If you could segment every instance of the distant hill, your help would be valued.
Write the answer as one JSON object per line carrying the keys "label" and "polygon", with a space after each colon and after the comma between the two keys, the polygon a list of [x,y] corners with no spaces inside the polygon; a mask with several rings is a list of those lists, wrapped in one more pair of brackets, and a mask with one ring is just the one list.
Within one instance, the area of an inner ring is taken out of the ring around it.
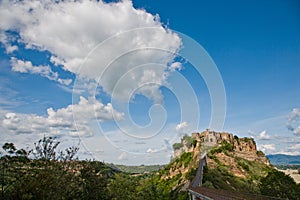
{"label": "distant hill", "polygon": [[276,165],[300,165],[300,155],[294,156],[290,155],[278,154],[274,154],[272,155],[267,155],[267,158],[270,160],[271,164]]}
{"label": "distant hill", "polygon": [[113,166],[119,170],[125,172],[129,173],[138,174],[147,173],[157,171],[165,167],[165,165],[148,165],[132,166],[120,165],[108,164],[109,166]]}

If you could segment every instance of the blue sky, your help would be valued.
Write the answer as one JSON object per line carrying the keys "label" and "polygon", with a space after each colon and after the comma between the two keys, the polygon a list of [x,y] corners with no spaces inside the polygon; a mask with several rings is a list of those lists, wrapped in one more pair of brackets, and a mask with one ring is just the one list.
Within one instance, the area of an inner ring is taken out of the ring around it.
{"label": "blue sky", "polygon": [[242,137],[254,137],[259,148],[268,154],[281,153],[300,155],[300,4],[296,1],[194,1],[190,2],[178,1],[153,1],[135,0],[116,3],[109,3],[92,1],[74,2],[69,1],[54,3],[50,1],[36,2],[30,1],[13,3],[6,1],[0,2],[0,92],[1,142],[13,142],[20,147],[32,148],[32,144],[44,135],[56,136],[63,141],[62,147],[80,143],[80,157],[129,164],[167,163],[172,153],[172,143],[179,141],[183,134],[208,128],[232,133]]}

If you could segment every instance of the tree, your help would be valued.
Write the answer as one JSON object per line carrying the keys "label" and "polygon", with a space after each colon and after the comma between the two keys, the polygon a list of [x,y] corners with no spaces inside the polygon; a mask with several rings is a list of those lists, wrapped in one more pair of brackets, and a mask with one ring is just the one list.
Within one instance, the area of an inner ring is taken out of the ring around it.
{"label": "tree", "polygon": [[265,195],[276,197],[292,199],[298,199],[300,196],[300,186],[296,184],[294,180],[289,176],[286,175],[282,172],[276,170],[270,171],[266,177],[261,179],[261,183],[260,188],[262,194]]}
{"label": "tree", "polygon": [[8,153],[8,154],[12,154],[11,155],[15,153],[16,149],[13,143],[5,143],[2,147],[4,151]]}
{"label": "tree", "polygon": [[35,159],[40,159],[49,161],[50,160],[70,161],[74,159],[80,147],[76,146],[72,146],[65,149],[65,151],[59,151],[57,150],[58,146],[60,143],[55,137],[45,137],[44,135],[43,139],[41,139],[36,143],[34,143],[35,148],[30,151],[34,155]]}
{"label": "tree", "polygon": [[[60,143],[55,137],[44,137],[34,144],[34,149],[28,153],[23,149],[17,149],[13,143],[5,143],[2,148],[7,155],[0,157],[1,165],[1,179],[0,183],[2,191],[2,199],[63,199],[82,199],[82,190],[80,190],[82,183],[80,177],[75,175],[72,170],[76,168],[76,163],[72,162],[64,162],[73,160],[78,152],[79,148],[73,146],[68,148],[64,151],[58,151],[57,148]],[[33,154],[35,159],[31,160],[28,157],[29,153]]]}
{"label": "tree", "polygon": [[35,159],[56,160],[56,150],[60,142],[56,141],[56,138],[50,137],[45,137],[44,135],[43,139],[41,139],[36,143],[34,143],[35,148],[32,151],[33,156],[34,154]]}
{"label": "tree", "polygon": [[127,175],[123,174],[116,174],[109,184],[108,187],[109,192],[112,197],[112,199],[117,200],[126,199],[131,200],[140,199],[137,194],[137,187],[139,184],[139,182],[137,178],[135,177],[131,177]]}
{"label": "tree", "polygon": [[108,180],[108,173],[107,168],[103,163],[94,161],[89,161],[87,162],[82,162],[83,166],[81,170],[80,169],[80,174],[82,190],[82,194],[80,198],[81,199],[93,199],[106,200],[111,199],[107,188]]}
{"label": "tree", "polygon": [[79,147],[77,146],[72,146],[67,148],[66,147],[65,152],[61,151],[58,153],[60,154],[58,158],[58,160],[66,161],[70,161],[74,159],[77,159],[77,157],[75,158],[76,155],[79,149]]}
{"label": "tree", "polygon": [[0,177],[1,192],[1,196],[3,200],[8,195],[6,195],[14,186],[19,180],[21,178],[24,176],[24,171],[20,170],[22,166],[29,161],[28,156],[27,158],[28,153],[23,149],[17,149],[13,143],[5,143],[2,147],[5,153],[1,153],[0,163],[1,179]]}

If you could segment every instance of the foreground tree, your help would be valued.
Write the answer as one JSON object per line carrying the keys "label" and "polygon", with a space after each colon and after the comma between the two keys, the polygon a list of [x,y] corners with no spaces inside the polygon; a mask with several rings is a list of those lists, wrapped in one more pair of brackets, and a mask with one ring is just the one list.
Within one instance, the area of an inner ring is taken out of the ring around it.
{"label": "foreground tree", "polygon": [[261,183],[260,188],[262,194],[265,195],[275,197],[291,199],[299,199],[300,195],[300,185],[295,183],[295,182],[291,177],[286,175],[282,172],[276,170],[270,171],[266,177],[261,179]]}
{"label": "foreground tree", "polygon": [[[59,199],[64,198],[71,199],[78,198],[81,196],[79,188],[81,185],[80,178],[73,173],[70,169],[75,168],[74,165],[77,163],[72,162],[76,155],[79,149],[78,147],[70,147],[63,151],[58,150],[59,141],[52,137],[45,137],[45,136],[34,144],[34,149],[28,152],[23,149],[17,149],[13,143],[5,143],[2,148],[4,151],[1,156],[0,160],[1,164],[1,199]],[[35,159],[29,159],[31,153]]]}

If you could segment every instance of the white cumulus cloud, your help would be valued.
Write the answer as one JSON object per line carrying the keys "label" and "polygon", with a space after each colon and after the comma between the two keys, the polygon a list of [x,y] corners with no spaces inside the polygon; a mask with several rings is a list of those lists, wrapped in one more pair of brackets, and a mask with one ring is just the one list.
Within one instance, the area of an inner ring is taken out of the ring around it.
{"label": "white cumulus cloud", "polygon": [[7,35],[2,31],[0,29],[0,43],[2,43],[6,50],[6,53],[13,53],[13,52],[18,50],[18,46],[14,45],[11,44],[12,41],[14,41],[14,38],[9,37],[9,35]]}
{"label": "white cumulus cloud", "polygon": [[269,136],[265,130],[263,131],[259,134],[257,138],[260,140],[270,140],[271,139],[270,134]]}
{"label": "white cumulus cloud", "polygon": [[69,85],[72,83],[72,79],[62,79],[58,77],[58,73],[51,70],[50,66],[43,66],[41,65],[37,66],[33,66],[31,61],[26,61],[20,60],[14,57],[11,58],[12,71],[23,73],[38,74],[49,79],[60,83],[61,84],[65,85]]}
{"label": "white cumulus cloud", "polygon": [[123,113],[120,113],[113,109],[112,105],[110,104],[105,105],[98,101],[92,98],[86,99],[84,97],[80,97],[80,100],[78,104],[70,105],[65,108],[62,108],[55,111],[53,108],[47,108],[47,116],[40,116],[32,114],[6,113],[2,122],[2,126],[11,132],[18,134],[26,133],[31,134],[47,133],[52,135],[61,136],[59,135],[82,136],[86,136],[93,135],[93,131],[90,126],[90,122],[97,120],[100,122],[112,120],[123,120]]}
{"label": "white cumulus cloud", "polygon": [[186,121],[183,121],[183,122],[176,125],[176,131],[179,133],[186,133],[187,132],[188,124]]}
{"label": "white cumulus cloud", "polygon": [[168,67],[170,71],[171,71],[180,70],[178,71],[182,70],[183,67],[181,63],[179,62],[175,62],[173,63]]}
{"label": "white cumulus cloud", "polygon": [[[41,1],[29,0],[27,1],[1,1],[0,6],[0,31],[3,36],[7,51],[14,51],[13,47],[9,50],[8,31],[13,31],[19,34],[18,42],[25,44],[26,48],[42,51],[46,50],[52,54],[50,61],[55,65],[62,66],[64,69],[77,75],[78,78],[86,78],[90,80],[98,81],[103,90],[116,98],[121,98],[125,95],[132,95],[134,92],[142,94],[151,99],[159,102],[162,98],[158,86],[164,83],[167,74],[163,72],[169,69],[167,66],[172,66],[171,69],[180,69],[179,64],[172,65],[175,56],[172,53],[178,52],[181,46],[181,39],[174,33],[168,29],[164,28],[159,19],[159,16],[148,13],[144,10],[134,8],[131,1],[126,0],[114,3],[107,3],[101,1],[53,1],[49,0]],[[161,67],[155,67],[148,65],[136,68],[146,63],[159,63]],[[115,89],[116,85],[121,77],[124,81]],[[86,60],[87,54],[97,46],[97,47]],[[113,38],[109,38],[115,35],[117,35]]]}
{"label": "white cumulus cloud", "polygon": [[259,145],[258,148],[258,149],[262,151],[266,154],[270,154],[274,153],[274,152],[276,148],[275,149],[275,144],[261,144],[263,145]]}

